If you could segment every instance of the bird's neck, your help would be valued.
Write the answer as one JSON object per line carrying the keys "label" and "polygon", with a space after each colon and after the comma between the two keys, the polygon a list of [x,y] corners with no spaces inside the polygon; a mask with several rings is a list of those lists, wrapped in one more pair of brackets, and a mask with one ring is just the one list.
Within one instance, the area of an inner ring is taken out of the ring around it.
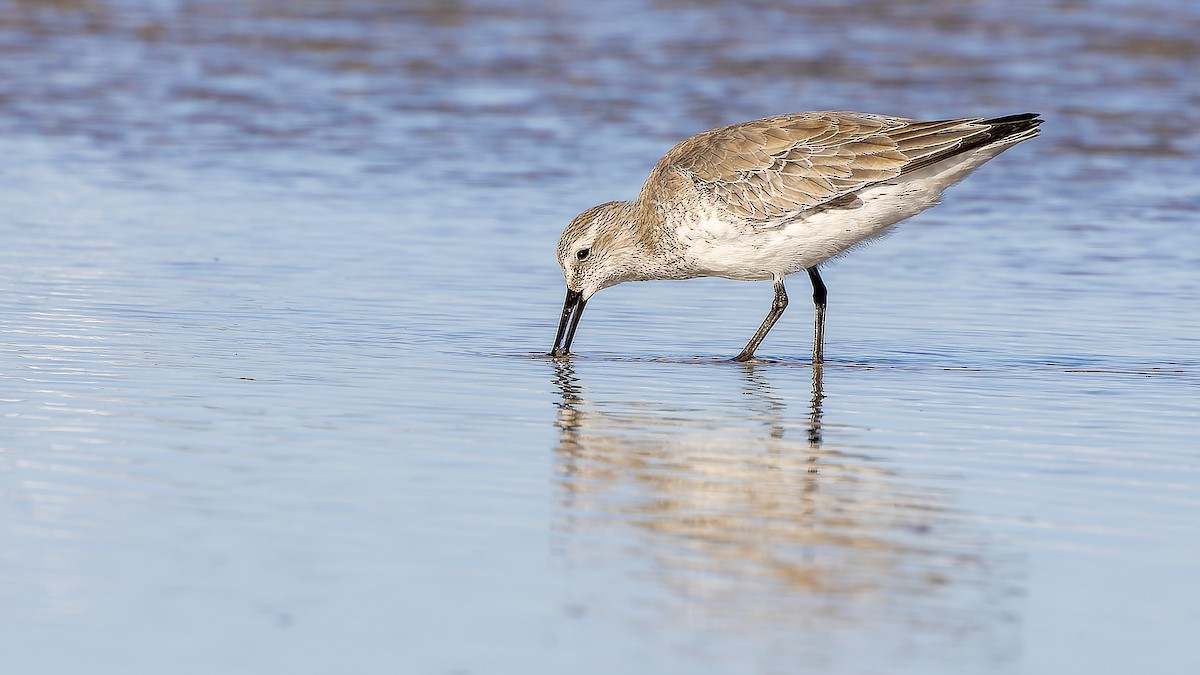
{"label": "bird's neck", "polygon": [[639,202],[622,202],[619,207],[621,214],[621,235],[626,245],[622,247],[628,257],[625,265],[629,275],[627,280],[636,281],[686,278],[691,277],[680,269],[680,249],[675,243],[675,233],[665,226],[664,216],[652,206]]}

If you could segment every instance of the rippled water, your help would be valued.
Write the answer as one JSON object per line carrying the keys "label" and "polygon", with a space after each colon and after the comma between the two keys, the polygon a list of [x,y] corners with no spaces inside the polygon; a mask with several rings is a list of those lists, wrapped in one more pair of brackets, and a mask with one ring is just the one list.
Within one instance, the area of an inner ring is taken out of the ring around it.
{"label": "rippled water", "polygon": [[[1200,666],[1193,639],[1200,626],[1200,186],[1200,10],[1189,0],[930,3],[493,2],[0,0],[0,638],[8,673],[246,672],[1194,673]],[[553,248],[563,224],[591,204],[633,196],[652,163],[679,138],[724,123],[799,109],[848,109],[925,117],[1041,111],[1045,134],[997,159],[886,240],[829,266],[828,364],[816,378],[808,365],[811,310],[796,301],[759,351],[770,363],[728,363],[769,307],[770,285],[714,280],[622,285],[592,299],[569,362],[546,359],[562,298]]]}

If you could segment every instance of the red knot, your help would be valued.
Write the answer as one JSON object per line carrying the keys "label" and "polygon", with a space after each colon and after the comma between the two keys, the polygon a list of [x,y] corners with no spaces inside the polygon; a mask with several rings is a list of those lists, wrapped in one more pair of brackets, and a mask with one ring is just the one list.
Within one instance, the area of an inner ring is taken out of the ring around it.
{"label": "red knot", "polygon": [[784,276],[804,270],[812,283],[815,309],[813,364],[823,363],[826,291],[818,265],[884,233],[896,224],[936,204],[944,190],[1008,148],[1038,135],[1041,119],[1031,112],[1003,117],[923,121],[852,112],[805,112],[768,117],[700,133],[677,144],[654,167],[635,201],[616,201],[592,207],[573,219],[558,242],[558,256],[568,290],[551,355],[567,356],[586,303],[597,291],[623,282],[712,276],[738,280],[773,280],[775,295],[770,312],[734,361],[748,361],[788,305]]}

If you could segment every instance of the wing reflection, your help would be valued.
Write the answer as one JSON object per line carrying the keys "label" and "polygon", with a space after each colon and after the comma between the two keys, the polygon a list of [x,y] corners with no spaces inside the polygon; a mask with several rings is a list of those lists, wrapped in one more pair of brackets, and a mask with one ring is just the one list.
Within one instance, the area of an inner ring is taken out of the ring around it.
{"label": "wing reflection", "polygon": [[559,360],[554,378],[559,392],[557,463],[566,555],[577,561],[612,562],[612,558],[633,555],[650,562],[653,578],[686,606],[670,610],[733,619],[740,628],[762,622],[856,621],[888,615],[947,628],[946,636],[969,626],[995,625],[1004,605],[995,598],[1013,596],[1013,565],[990,550],[986,534],[972,530],[963,514],[951,510],[936,477],[907,478],[886,461],[824,442],[822,371],[816,369],[806,416],[789,418],[786,398],[772,387],[762,366],[746,364],[740,385],[745,400],[737,406],[637,401],[590,400],[568,360]]}

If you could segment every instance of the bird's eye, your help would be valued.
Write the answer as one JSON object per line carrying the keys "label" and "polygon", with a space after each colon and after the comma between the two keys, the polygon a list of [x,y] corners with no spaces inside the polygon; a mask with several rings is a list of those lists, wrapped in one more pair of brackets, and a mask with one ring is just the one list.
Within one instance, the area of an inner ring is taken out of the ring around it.
{"label": "bird's eye", "polygon": [[583,248],[576,253],[577,259],[581,261],[586,259],[590,252],[590,248]]}

